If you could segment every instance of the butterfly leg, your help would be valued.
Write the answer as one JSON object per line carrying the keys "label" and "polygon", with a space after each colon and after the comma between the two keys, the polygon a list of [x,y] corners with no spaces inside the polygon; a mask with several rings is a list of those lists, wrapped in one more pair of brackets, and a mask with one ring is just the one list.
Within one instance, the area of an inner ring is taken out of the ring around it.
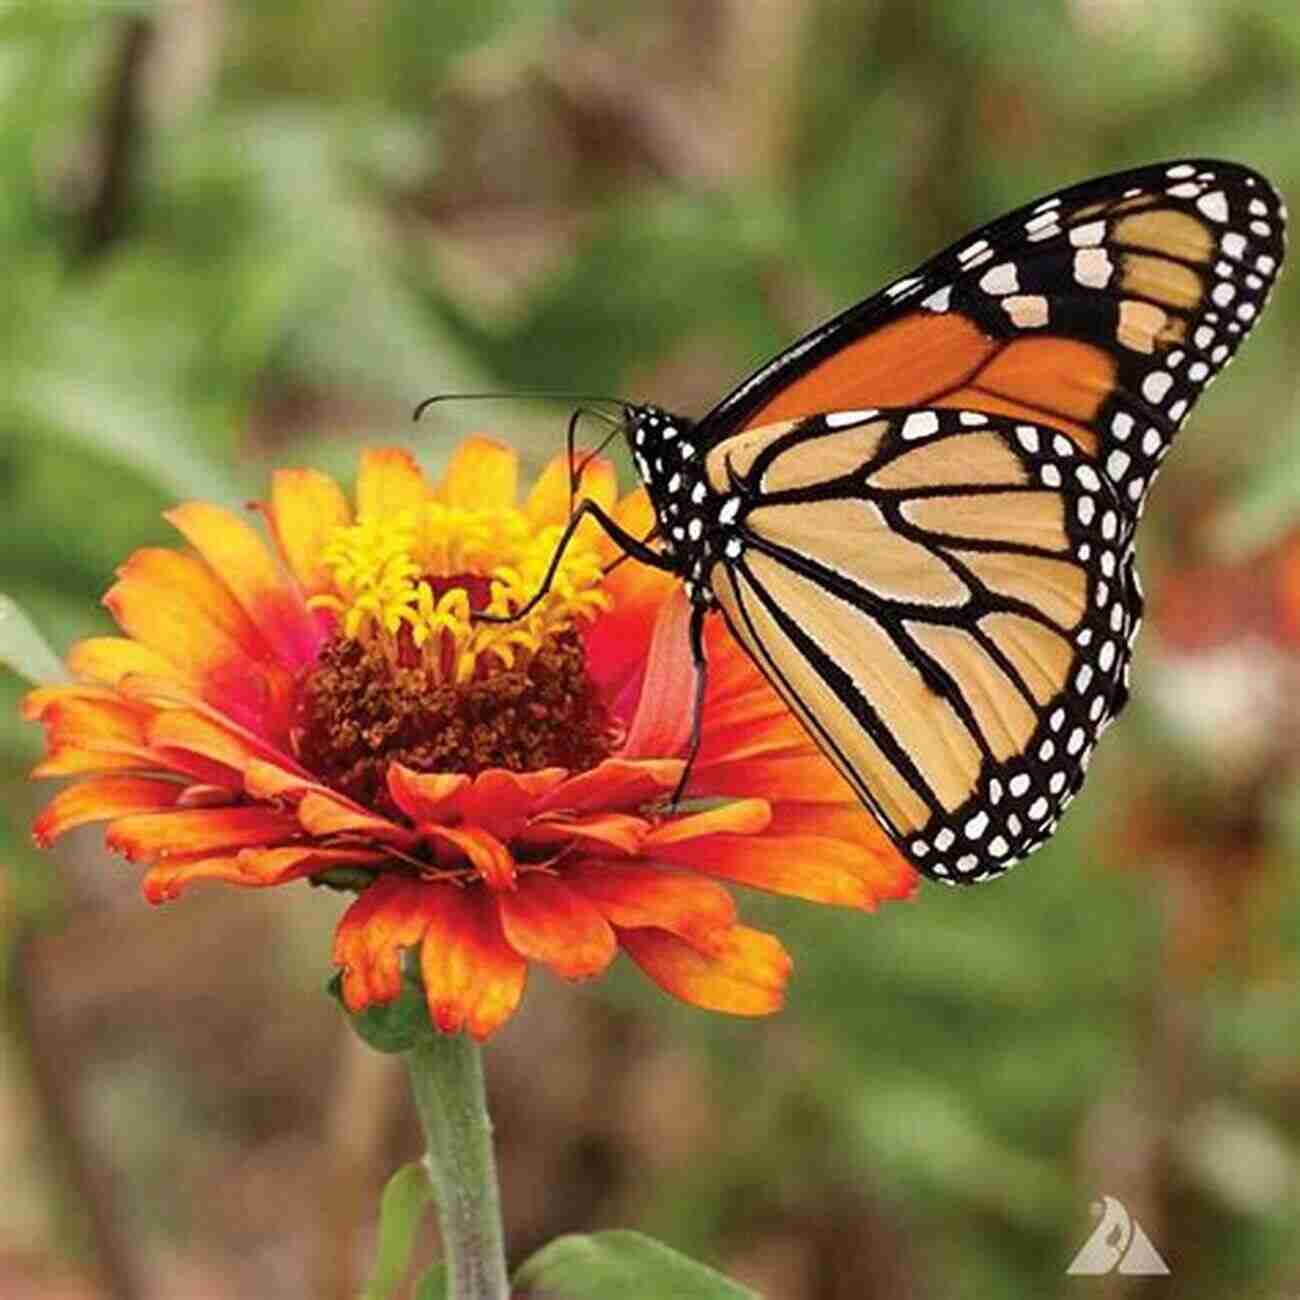
{"label": "butterfly leg", "polygon": [[623,433],[623,426],[617,423],[594,451],[587,452],[578,463],[576,437],[578,424],[583,415],[610,423],[610,417],[592,407],[580,406],[571,414],[566,433],[566,461],[569,468],[569,515],[574,513],[577,492],[586,469],[596,458],[602,454],[612,440]]}
{"label": "butterfly leg", "polygon": [[707,607],[697,603],[692,609],[689,631],[690,648],[695,675],[694,701],[691,733],[684,769],[672,797],[671,803],[674,808],[682,799],[701,746],[705,698],[707,686],[707,658],[704,647],[703,634],[704,620],[708,612]]}
{"label": "butterfly leg", "polygon": [[557,544],[548,567],[538,588],[524,605],[512,614],[491,614],[480,611],[473,614],[474,621],[494,623],[511,623],[527,616],[550,591],[563,556],[584,518],[592,518],[618,546],[638,561],[666,571],[675,571],[675,564],[671,560],[625,530],[595,502],[589,498],[581,503],[571,516]]}

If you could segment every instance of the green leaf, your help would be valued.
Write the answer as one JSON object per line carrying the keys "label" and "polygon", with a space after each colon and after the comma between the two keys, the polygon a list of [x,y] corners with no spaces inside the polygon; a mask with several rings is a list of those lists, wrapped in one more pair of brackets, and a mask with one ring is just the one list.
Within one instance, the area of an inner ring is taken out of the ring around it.
{"label": "green leaf", "polygon": [[[379,1230],[375,1261],[370,1280],[362,1295],[362,1300],[389,1300],[406,1276],[417,1231],[434,1194],[428,1176],[420,1162],[412,1162],[402,1167],[389,1179],[381,1198]],[[420,1297],[425,1296],[426,1277],[421,1283]],[[440,1294],[432,1290],[426,1293],[432,1298]]]}
{"label": "green leaf", "polygon": [[618,1230],[589,1235],[568,1235],[549,1243],[518,1270],[513,1283],[530,1300],[603,1300],[616,1295],[622,1300],[662,1300],[670,1295],[674,1300],[756,1300],[758,1294],[648,1237],[632,1231]]}
{"label": "green leaf", "polygon": [[11,598],[0,594],[0,664],[10,668],[33,683],[44,684],[68,680],[68,674],[59,657],[40,634],[31,620]]}

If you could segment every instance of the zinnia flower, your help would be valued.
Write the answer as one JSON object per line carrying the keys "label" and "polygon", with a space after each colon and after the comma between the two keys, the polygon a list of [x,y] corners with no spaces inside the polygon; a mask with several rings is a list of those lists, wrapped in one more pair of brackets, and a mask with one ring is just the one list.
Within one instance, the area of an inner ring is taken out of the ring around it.
{"label": "zinnia flower", "polygon": [[[35,776],[80,778],[45,807],[33,830],[42,846],[79,824],[106,819],[108,846],[146,867],[144,895],[158,903],[205,879],[261,888],[304,878],[358,891],[337,929],[334,953],[346,1005],[356,1012],[398,996],[407,953],[418,965],[432,1023],[486,1039],[519,1005],[530,961],[572,980],[599,975],[622,949],[659,986],[690,1004],[746,1016],[779,1008],[791,961],[776,938],[740,924],[724,880],[857,909],[911,893],[916,878],[720,625],[709,629],[710,674],[701,751],[682,807],[670,807],[691,725],[693,680],[685,633],[688,608],[672,578],[630,562],[604,574],[617,553],[594,525],[565,552],[552,592],[522,621],[486,624],[475,613],[514,613],[538,587],[568,514],[568,463],[557,459],[516,506],[516,454],[486,438],[464,442],[436,487],[401,449],[364,453],[353,507],[332,479],[307,469],[277,471],[263,512],[274,547],[246,520],[210,504],[187,502],[166,515],[192,550],[143,549],[130,557],[104,601],[126,635],[82,640],[68,656],[77,683],[37,689],[26,698],[26,715],[44,724],[48,751]],[[617,504],[613,468],[592,461],[582,488],[640,536],[650,530],[649,504],[640,490]]]}

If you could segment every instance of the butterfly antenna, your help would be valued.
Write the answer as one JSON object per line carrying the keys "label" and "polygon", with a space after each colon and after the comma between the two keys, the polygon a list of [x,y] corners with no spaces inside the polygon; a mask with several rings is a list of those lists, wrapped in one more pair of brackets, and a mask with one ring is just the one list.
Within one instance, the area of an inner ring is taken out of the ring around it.
{"label": "butterfly antenna", "polygon": [[490,391],[463,393],[440,393],[424,399],[414,409],[412,420],[418,421],[426,410],[433,405],[453,401],[508,400],[551,400],[588,402],[614,406],[621,413],[623,409],[634,404],[627,399],[615,396],[548,390],[522,390],[518,391]]}

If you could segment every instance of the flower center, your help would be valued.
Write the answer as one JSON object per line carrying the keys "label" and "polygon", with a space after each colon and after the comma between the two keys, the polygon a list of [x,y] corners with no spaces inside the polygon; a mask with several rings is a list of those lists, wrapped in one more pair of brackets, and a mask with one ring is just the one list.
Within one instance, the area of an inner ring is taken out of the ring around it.
{"label": "flower center", "polygon": [[297,686],[293,739],[298,758],[325,782],[369,807],[395,812],[385,785],[388,765],[395,761],[417,770],[475,773],[491,766],[523,771],[552,766],[584,771],[611,754],[619,737],[589,676],[578,625],[610,607],[598,553],[578,539],[565,551],[548,593],[524,619],[503,623],[476,622],[474,613],[510,615],[521,609],[542,583],[562,530],[557,526],[536,527],[518,510],[476,511],[430,502],[390,519],[367,517],[335,529],[323,552],[336,589],[311,601],[338,614],[338,631]]}

